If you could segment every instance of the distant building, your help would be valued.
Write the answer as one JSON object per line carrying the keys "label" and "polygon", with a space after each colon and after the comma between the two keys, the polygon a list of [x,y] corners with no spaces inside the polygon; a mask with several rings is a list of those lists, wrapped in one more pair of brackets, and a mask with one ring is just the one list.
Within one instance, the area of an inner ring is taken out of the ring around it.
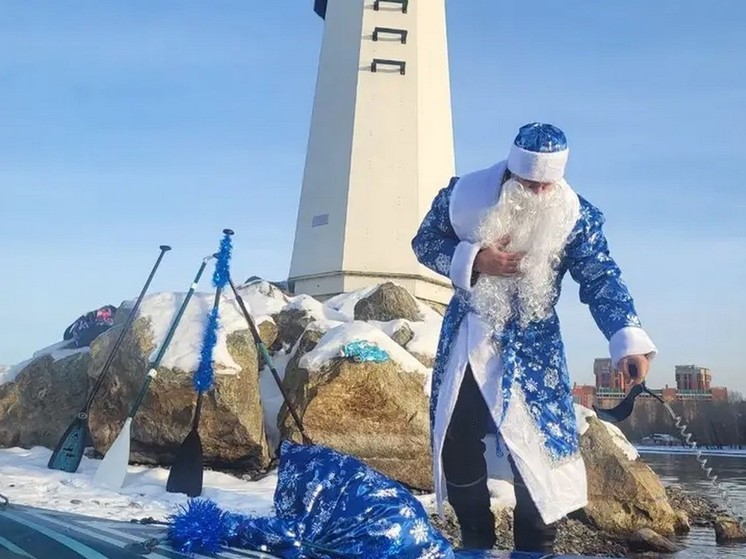
{"label": "distant building", "polygon": [[612,366],[611,358],[595,358],[594,364],[595,388],[599,394],[610,395],[622,395],[626,392],[627,384],[623,374]]}
{"label": "distant building", "polygon": [[587,408],[591,408],[595,401],[596,393],[596,387],[589,385],[574,385],[572,391],[573,399],[574,403],[578,404]]}
{"label": "distant building", "polygon": [[[651,389],[651,391],[668,402],[696,400],[711,401],[728,401],[728,388],[720,387],[712,387],[712,374],[710,369],[694,365],[677,365],[675,369],[676,388],[667,385],[662,389]],[[621,372],[612,367],[611,358],[595,358],[594,365],[595,386],[574,384],[572,392],[574,402],[585,407],[590,407],[595,404],[604,407],[614,405],[628,393],[629,383]],[[649,395],[644,394],[639,397],[649,398]]]}
{"label": "distant building", "polygon": [[678,391],[696,391],[701,392],[708,391],[710,388],[712,377],[710,370],[706,368],[695,365],[677,365],[675,368],[675,377]]}

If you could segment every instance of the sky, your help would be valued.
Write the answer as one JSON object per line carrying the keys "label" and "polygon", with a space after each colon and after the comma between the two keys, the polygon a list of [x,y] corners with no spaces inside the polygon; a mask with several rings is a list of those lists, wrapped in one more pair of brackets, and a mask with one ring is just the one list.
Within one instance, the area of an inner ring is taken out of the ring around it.
{"label": "sky", "polygon": [[[58,2],[0,0],[0,363],[12,364],[61,339],[64,328],[87,310],[136,297],[162,243],[173,245],[150,289],[186,291],[202,257],[216,250],[222,228],[235,229],[233,276],[287,279],[323,28],[310,0],[171,2],[149,0]],[[612,254],[622,269],[643,322],[660,351],[649,376],[652,387],[674,384],[675,364],[696,364],[712,368],[715,384],[746,392],[745,292],[746,276],[746,173],[746,33],[746,2],[676,0],[538,1],[452,0],[446,3],[457,174],[503,160],[519,125],[533,121],[551,122],[565,130],[572,150],[566,178],[575,189],[604,212]],[[593,359],[608,355],[607,343],[577,296],[577,285],[567,280],[559,309],[573,382],[591,382]]]}

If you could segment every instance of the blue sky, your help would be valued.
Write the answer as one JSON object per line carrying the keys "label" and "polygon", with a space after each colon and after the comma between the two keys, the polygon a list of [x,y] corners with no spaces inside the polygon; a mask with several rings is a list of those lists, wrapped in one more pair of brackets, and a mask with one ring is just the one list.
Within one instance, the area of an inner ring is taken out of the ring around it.
{"label": "blue sky", "polygon": [[[237,230],[233,274],[240,279],[254,274],[273,279],[287,278],[323,24],[312,10],[312,0],[188,2],[0,2],[0,324],[0,363],[12,364],[60,338],[65,327],[85,310],[136,296],[162,242],[174,245],[151,290],[186,290],[202,256],[215,250],[222,227]],[[744,325],[746,270],[746,178],[744,174],[746,117],[745,3],[738,0],[708,2],[681,0],[581,2],[452,0],[447,4],[457,171],[461,173],[503,158],[518,126],[529,121],[550,121],[566,130],[572,151],[567,180],[605,213],[612,252],[623,269],[644,322],[662,352],[651,373],[651,385],[673,384],[673,366],[681,362],[712,367],[716,382],[746,392]],[[591,381],[592,358],[606,355],[606,342],[577,298],[577,286],[568,280],[560,309],[572,375],[579,382]]]}

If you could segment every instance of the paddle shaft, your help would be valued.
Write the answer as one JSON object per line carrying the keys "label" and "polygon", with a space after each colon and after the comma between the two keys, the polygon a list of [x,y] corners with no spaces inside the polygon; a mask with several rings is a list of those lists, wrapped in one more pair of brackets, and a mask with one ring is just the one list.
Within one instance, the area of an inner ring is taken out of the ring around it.
{"label": "paddle shaft", "polygon": [[258,329],[245,304],[241,296],[238,292],[231,278],[229,278],[229,283],[248,325],[255,342],[264,360],[267,364],[280,391],[284,401],[303,439],[304,444],[313,444],[312,441],[305,431],[300,418],[290,401],[289,397],[284,388],[283,384],[275,367],[272,359],[265,345],[260,336]]}
{"label": "paddle shaft", "polygon": [[165,355],[167,349],[172,339],[189,302],[193,295],[197,287],[201,277],[209,261],[217,255],[214,254],[204,258],[193,281],[177,314],[173,320],[164,340],[155,359],[151,364],[147,375],[142,385],[128,417],[133,418],[137,412],[148,390],[149,386],[156,374],[157,369]]}
{"label": "paddle shaft", "polygon": [[110,368],[116,353],[121,345],[131,325],[135,318],[140,305],[165,254],[172,248],[166,245],[160,246],[161,252],[146,281],[137,299],[135,304],[130,312],[120,333],[116,340],[112,349],[109,354],[89,396],[82,411],[79,416],[85,414],[86,418],[91,405],[94,399],[101,387]]}

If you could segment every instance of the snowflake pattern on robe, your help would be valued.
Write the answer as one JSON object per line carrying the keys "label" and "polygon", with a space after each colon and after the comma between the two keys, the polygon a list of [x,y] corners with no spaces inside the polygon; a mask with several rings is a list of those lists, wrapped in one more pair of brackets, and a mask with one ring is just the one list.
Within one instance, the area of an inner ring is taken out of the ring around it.
{"label": "snowflake pattern on robe", "polygon": [[[423,506],[405,487],[371,468],[356,458],[319,445],[301,445],[286,440],[281,443],[277,488],[274,495],[275,517],[256,517],[218,512],[218,523],[224,522],[221,538],[222,545],[271,553],[285,559],[366,559],[370,558],[433,559],[455,559],[454,551],[446,539],[433,527]],[[210,551],[193,544],[188,537],[177,538],[179,519],[173,521],[169,540],[179,550]],[[208,532],[215,519],[207,518],[200,523],[182,513],[181,523],[198,535]]]}
{"label": "snowflake pattern on robe", "polygon": [[[503,367],[503,404],[506,411],[514,390],[520,390],[535,428],[540,430],[549,459],[561,462],[579,452],[579,442],[564,346],[556,313],[552,312],[545,320],[531,322],[526,328],[519,328],[515,320],[509,320],[495,342],[502,352]],[[621,276],[621,271],[610,255],[608,244],[602,230],[604,217],[600,210],[578,195],[580,203],[579,217],[570,234],[557,270],[554,307],[559,299],[563,277],[568,272],[579,285],[580,301],[588,307],[597,326],[608,341],[616,332],[625,327],[641,327],[633,300]],[[449,277],[453,254],[460,241],[450,221],[449,214],[450,200],[457,178],[453,178],[448,185],[437,194],[412,241],[412,248],[419,262],[438,273]],[[431,440],[433,444],[436,407],[452,345],[456,338],[461,321],[471,309],[466,291],[454,285],[455,292],[443,318],[432,377],[430,406]]]}

